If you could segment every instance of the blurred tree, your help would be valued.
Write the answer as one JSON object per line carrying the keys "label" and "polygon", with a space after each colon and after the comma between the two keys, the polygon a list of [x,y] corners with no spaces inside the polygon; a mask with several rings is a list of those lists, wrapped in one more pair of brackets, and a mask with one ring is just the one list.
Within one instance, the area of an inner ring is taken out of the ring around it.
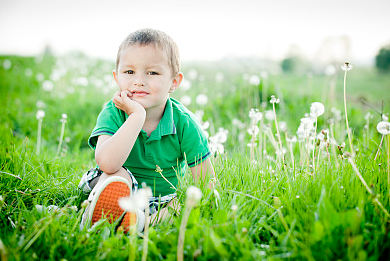
{"label": "blurred tree", "polygon": [[378,54],[376,56],[376,67],[381,71],[390,71],[390,44],[386,46],[385,46],[380,49]]}

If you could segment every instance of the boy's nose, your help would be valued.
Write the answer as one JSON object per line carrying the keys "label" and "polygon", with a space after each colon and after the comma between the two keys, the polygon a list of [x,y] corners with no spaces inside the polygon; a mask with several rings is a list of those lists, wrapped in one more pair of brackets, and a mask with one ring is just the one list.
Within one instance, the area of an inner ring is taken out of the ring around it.
{"label": "boy's nose", "polygon": [[136,76],[134,81],[134,85],[139,86],[144,86],[144,80],[142,76],[138,75],[139,76]]}

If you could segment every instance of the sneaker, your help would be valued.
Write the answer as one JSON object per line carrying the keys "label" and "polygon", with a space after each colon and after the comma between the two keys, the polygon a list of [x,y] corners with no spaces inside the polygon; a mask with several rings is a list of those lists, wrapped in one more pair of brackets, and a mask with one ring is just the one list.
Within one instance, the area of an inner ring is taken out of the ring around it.
{"label": "sneaker", "polygon": [[131,213],[124,213],[124,210],[119,206],[118,202],[119,198],[131,196],[131,187],[129,183],[125,178],[116,176],[114,177],[110,177],[101,183],[94,187],[89,196],[88,200],[90,203],[86,209],[82,217],[82,220],[80,225],[80,229],[93,226],[95,223],[103,218],[107,218],[107,219],[111,224],[115,222],[120,218],[123,218],[120,224],[127,225],[126,228],[130,225],[135,224],[137,220],[137,215],[127,215]]}

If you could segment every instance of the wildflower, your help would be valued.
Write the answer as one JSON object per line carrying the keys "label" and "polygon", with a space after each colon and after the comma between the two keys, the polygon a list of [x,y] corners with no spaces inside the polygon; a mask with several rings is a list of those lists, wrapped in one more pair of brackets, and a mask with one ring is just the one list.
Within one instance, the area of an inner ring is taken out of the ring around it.
{"label": "wildflower", "polygon": [[353,69],[353,67],[347,60],[341,68],[343,71],[349,71]]}
{"label": "wildflower", "polygon": [[198,76],[198,74],[197,70],[193,69],[192,69],[188,72],[187,76],[188,74],[188,76],[191,80],[195,80]]}
{"label": "wildflower", "polygon": [[260,80],[259,76],[255,75],[252,75],[251,77],[250,75],[249,82],[251,85],[255,85],[256,86],[260,84]]}
{"label": "wildflower", "polygon": [[202,196],[200,189],[194,186],[190,186],[187,190],[186,195],[187,195],[184,213],[182,219],[179,231],[178,243],[177,248],[177,260],[182,261],[183,259],[184,252],[183,250],[185,234],[186,227],[192,208],[196,206],[199,202]]}
{"label": "wildflower", "polygon": [[180,102],[184,104],[186,106],[190,105],[191,103],[191,97],[187,95],[185,95],[181,97]]}
{"label": "wildflower", "polygon": [[38,73],[36,76],[36,79],[40,82],[44,80],[44,75],[42,73]]}
{"label": "wildflower", "polygon": [[251,126],[249,129],[248,127],[247,133],[248,131],[249,135],[253,136],[257,136],[259,132],[259,127],[255,125]]}
{"label": "wildflower", "polygon": [[217,82],[222,82],[224,78],[224,74],[220,72],[218,72],[215,76],[216,83]]}
{"label": "wildflower", "polygon": [[200,105],[204,105],[207,104],[208,100],[208,97],[204,94],[199,94],[196,98],[196,103]]}
{"label": "wildflower", "polygon": [[49,81],[50,80],[45,80],[42,84],[42,88],[44,91],[51,92],[54,88],[54,86],[53,82]]}
{"label": "wildflower", "polygon": [[279,130],[282,132],[286,132],[287,130],[287,123],[284,121],[280,121],[279,123],[278,121]]}
{"label": "wildflower", "polygon": [[290,138],[288,137],[287,136],[286,141],[292,143],[297,142],[297,138],[294,134],[294,136]]}
{"label": "wildflower", "polygon": [[7,59],[3,61],[3,67],[5,70],[9,70],[11,68],[12,64],[13,63],[9,60]]}
{"label": "wildflower", "polygon": [[390,134],[390,122],[382,121],[378,123],[377,128],[378,132],[383,135],[387,135]]}
{"label": "wildflower", "polygon": [[224,153],[224,147],[222,143],[225,143],[227,140],[228,130],[222,129],[224,128],[219,128],[218,132],[213,136],[212,135],[209,139],[209,143],[210,149],[213,154],[217,153],[222,154]]}
{"label": "wildflower", "polygon": [[333,75],[336,73],[336,69],[334,65],[330,64],[331,65],[326,66],[325,70],[325,74],[328,76],[332,76]]}
{"label": "wildflower", "polygon": [[62,118],[61,118],[60,122],[65,123],[66,123],[67,118],[67,114],[62,114]]}
{"label": "wildflower", "polygon": [[143,187],[145,188],[138,189],[136,193],[132,196],[128,197],[123,197],[119,199],[118,203],[121,208],[126,211],[132,212],[136,211],[136,209],[144,210],[149,204],[149,200],[151,196],[152,198],[152,192],[150,187]]}
{"label": "wildflower", "polygon": [[233,125],[239,127],[237,128],[241,129],[245,128],[245,124],[238,119],[237,118],[233,118],[232,123]]}
{"label": "wildflower", "polygon": [[39,120],[42,120],[45,116],[45,111],[41,110],[38,110],[36,114],[36,118]]}
{"label": "wildflower", "polygon": [[274,120],[275,116],[274,112],[271,110],[267,110],[269,111],[265,111],[265,118],[270,121]]}
{"label": "wildflower", "polygon": [[383,114],[382,115],[382,120],[385,121],[389,121],[389,117],[387,115]]}
{"label": "wildflower", "polygon": [[27,77],[31,77],[33,73],[32,69],[28,68],[26,68],[25,71],[25,76]]}
{"label": "wildflower", "polygon": [[373,118],[373,115],[369,112],[367,112],[364,118],[365,118],[366,122],[367,121],[372,118]]}
{"label": "wildflower", "polygon": [[310,114],[314,116],[315,117],[321,116],[324,112],[324,105],[321,103],[319,102],[315,102],[311,104],[310,110]]}
{"label": "wildflower", "polygon": [[185,79],[183,79],[180,85],[180,88],[185,91],[190,89],[191,87],[191,82]]}
{"label": "wildflower", "polygon": [[36,103],[36,107],[39,109],[41,109],[46,107],[46,105],[42,100],[38,100]]}
{"label": "wildflower", "polygon": [[249,113],[249,116],[252,121],[253,124],[255,124],[261,120],[263,115],[262,114],[258,109],[256,109],[252,108]]}
{"label": "wildflower", "polygon": [[279,103],[279,99],[277,99],[273,94],[271,97],[270,103],[273,104],[278,104]]}
{"label": "wildflower", "polygon": [[238,206],[235,204],[233,204],[231,208],[232,211],[235,212],[238,210]]}
{"label": "wildflower", "polygon": [[299,198],[301,197],[298,195],[296,195],[297,200]]}

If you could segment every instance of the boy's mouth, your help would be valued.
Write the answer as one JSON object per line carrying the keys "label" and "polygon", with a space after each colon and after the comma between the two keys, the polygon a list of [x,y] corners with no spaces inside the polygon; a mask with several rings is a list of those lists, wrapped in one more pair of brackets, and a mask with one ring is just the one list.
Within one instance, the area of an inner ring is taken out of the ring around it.
{"label": "boy's mouth", "polygon": [[131,92],[133,96],[141,97],[144,96],[148,95],[150,93],[143,91],[133,91]]}

